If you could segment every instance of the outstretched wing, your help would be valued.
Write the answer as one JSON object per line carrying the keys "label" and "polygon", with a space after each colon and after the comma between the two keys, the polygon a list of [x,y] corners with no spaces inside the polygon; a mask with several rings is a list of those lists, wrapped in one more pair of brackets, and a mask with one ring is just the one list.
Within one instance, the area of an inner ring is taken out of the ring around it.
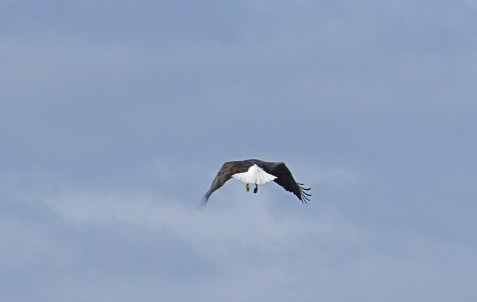
{"label": "outstretched wing", "polygon": [[235,173],[239,173],[247,171],[247,167],[242,166],[237,164],[237,162],[228,162],[224,163],[219,171],[216,176],[210,188],[205,195],[203,201],[204,205],[208,200],[212,193],[214,192],[223,186]]}
{"label": "outstretched wing", "polygon": [[281,186],[287,191],[291,192],[299,198],[303,203],[307,203],[310,199],[308,198],[312,195],[307,192],[312,188],[304,188],[302,184],[295,181],[290,171],[287,167],[282,161],[278,163],[268,163],[264,166],[264,170],[269,173],[277,177],[274,181]]}

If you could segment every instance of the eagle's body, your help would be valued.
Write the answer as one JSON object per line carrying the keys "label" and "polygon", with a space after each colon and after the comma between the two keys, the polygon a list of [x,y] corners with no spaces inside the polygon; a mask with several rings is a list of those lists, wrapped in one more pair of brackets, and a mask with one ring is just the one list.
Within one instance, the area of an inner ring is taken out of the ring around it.
{"label": "eagle's body", "polygon": [[254,194],[258,192],[258,185],[264,184],[272,180],[281,186],[286,190],[297,196],[303,203],[307,203],[311,195],[304,191],[307,191],[311,189],[302,187],[303,184],[297,183],[289,170],[283,162],[267,162],[255,159],[248,159],[250,160],[236,161],[232,161],[224,163],[218,173],[204,198],[204,202],[207,202],[212,193],[224,185],[229,179],[234,178],[243,182],[246,183],[246,189],[248,192],[250,188],[250,184],[255,184]]}

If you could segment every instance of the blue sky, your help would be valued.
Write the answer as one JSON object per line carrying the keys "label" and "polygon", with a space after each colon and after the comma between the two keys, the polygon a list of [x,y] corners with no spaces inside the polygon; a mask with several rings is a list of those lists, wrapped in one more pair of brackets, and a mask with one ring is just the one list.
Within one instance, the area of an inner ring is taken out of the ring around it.
{"label": "blue sky", "polygon": [[[437,301],[475,301],[477,297],[476,183],[477,111],[477,1],[305,1],[278,1],[1,1],[0,8],[0,296],[2,301]],[[243,184],[232,181],[212,195],[206,209],[196,209],[223,161],[251,158],[286,162],[297,180],[312,188],[312,201],[306,206],[274,183],[264,186],[257,195],[246,193]]]}

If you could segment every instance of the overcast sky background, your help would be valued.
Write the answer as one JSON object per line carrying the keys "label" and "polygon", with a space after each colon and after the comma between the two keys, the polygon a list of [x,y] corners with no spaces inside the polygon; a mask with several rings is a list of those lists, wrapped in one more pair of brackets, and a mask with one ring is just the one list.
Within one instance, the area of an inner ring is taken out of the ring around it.
{"label": "overcast sky background", "polygon": [[[4,1],[0,5],[0,301],[477,301],[477,172],[477,1],[280,1]],[[212,196],[206,208],[196,209],[223,162],[249,158],[286,162],[297,180],[313,188],[311,202],[306,206],[274,183],[264,186],[257,195],[246,193],[242,183],[232,181]]]}

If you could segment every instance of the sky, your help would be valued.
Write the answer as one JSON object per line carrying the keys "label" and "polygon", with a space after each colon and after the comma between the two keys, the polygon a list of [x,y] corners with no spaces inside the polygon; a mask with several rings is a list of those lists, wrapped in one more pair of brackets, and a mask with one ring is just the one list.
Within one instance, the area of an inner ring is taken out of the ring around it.
{"label": "sky", "polygon": [[[0,301],[419,301],[477,301],[477,202],[477,0],[396,1],[246,1],[4,1],[0,5]],[[212,195],[206,207],[197,208],[223,162],[252,158],[285,162],[297,180],[312,188],[308,206],[272,182],[262,187],[257,194],[246,193],[243,183],[231,181]]]}

